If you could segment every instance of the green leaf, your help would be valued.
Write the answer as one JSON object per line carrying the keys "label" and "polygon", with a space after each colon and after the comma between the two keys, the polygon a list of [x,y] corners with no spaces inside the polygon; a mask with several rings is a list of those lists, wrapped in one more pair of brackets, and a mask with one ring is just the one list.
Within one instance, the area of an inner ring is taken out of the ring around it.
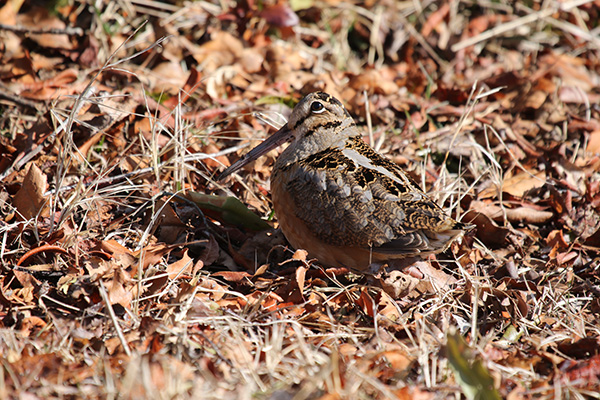
{"label": "green leaf", "polygon": [[272,228],[269,224],[251,211],[241,202],[237,198],[224,196],[208,195],[196,192],[188,192],[185,197],[196,203],[201,209],[213,211],[218,213],[221,220],[227,223],[243,228],[256,231],[266,230]]}
{"label": "green leaf", "polygon": [[298,103],[293,97],[289,96],[284,97],[280,96],[267,95],[269,96],[264,96],[258,99],[255,103],[255,105],[272,104],[283,104],[291,108],[292,108]]}
{"label": "green leaf", "polygon": [[502,337],[502,339],[506,340],[511,343],[514,343],[518,341],[522,335],[522,332],[517,330],[513,325],[509,325],[505,331]]}
{"label": "green leaf", "polygon": [[313,6],[314,2],[313,0],[289,0],[289,4],[292,10],[295,11],[307,9]]}
{"label": "green leaf", "polygon": [[483,364],[482,360],[478,358],[473,359],[472,350],[467,344],[460,334],[453,330],[447,334],[446,355],[455,374],[455,379],[459,384],[465,397],[470,400],[502,400],[494,386],[494,382],[488,371]]}

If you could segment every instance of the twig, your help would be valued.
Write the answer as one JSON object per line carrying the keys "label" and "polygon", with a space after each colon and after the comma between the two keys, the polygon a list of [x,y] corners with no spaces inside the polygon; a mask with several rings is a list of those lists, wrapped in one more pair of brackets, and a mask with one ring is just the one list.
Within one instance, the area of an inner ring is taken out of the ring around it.
{"label": "twig", "polygon": [[17,95],[11,93],[8,87],[1,82],[0,83],[0,98],[8,100],[16,104],[24,107],[33,109],[37,111],[38,109],[38,104],[32,101],[23,98]]}
{"label": "twig", "polygon": [[107,309],[116,331],[119,339],[127,356],[131,357],[131,351],[125,338],[122,331],[117,319],[116,315],[108,297],[108,295],[102,281],[100,279],[99,284],[99,291],[102,298],[105,303]]}
{"label": "twig", "polygon": [[410,35],[416,39],[417,41],[423,48],[438,64],[442,70],[445,70],[449,64],[446,60],[442,59],[428,42],[404,16],[402,13],[398,13],[398,16],[405,29],[407,29]]}
{"label": "twig", "polygon": [[4,30],[11,31],[16,33],[25,34],[47,34],[60,35],[64,34],[74,36],[84,36],[84,29],[77,27],[55,28],[46,28],[28,27],[17,25],[12,25],[0,24],[0,30]]}
{"label": "twig", "polygon": [[451,47],[451,51],[455,52],[489,39],[498,36],[522,26],[539,20],[547,18],[559,10],[564,11],[568,11],[571,9],[591,2],[591,0],[578,0],[563,4],[559,7],[550,7],[527,15],[485,31],[480,34],[457,43]]}
{"label": "twig", "polygon": [[363,93],[365,100],[365,110],[367,126],[368,128],[369,142],[372,147],[375,145],[374,141],[374,137],[373,133],[371,116],[370,111],[370,105],[369,98],[367,92],[367,90],[364,90]]}

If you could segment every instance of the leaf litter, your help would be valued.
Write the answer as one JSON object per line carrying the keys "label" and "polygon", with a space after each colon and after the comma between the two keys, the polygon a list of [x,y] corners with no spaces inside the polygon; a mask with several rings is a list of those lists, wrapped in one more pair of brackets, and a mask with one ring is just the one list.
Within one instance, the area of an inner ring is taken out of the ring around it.
{"label": "leaf litter", "polygon": [[[265,398],[506,398],[595,397],[600,389],[599,335],[600,129],[597,1],[509,3],[288,1],[253,2],[51,2],[9,1],[0,8],[0,128],[0,209],[1,213],[0,344],[3,398]],[[330,268],[289,247],[279,231],[269,198],[269,178],[277,149],[223,183],[214,176],[279,126],[303,94],[324,90],[342,100],[374,146],[401,166],[455,217],[476,225],[476,231],[444,253],[409,267],[358,275],[343,268]]]}

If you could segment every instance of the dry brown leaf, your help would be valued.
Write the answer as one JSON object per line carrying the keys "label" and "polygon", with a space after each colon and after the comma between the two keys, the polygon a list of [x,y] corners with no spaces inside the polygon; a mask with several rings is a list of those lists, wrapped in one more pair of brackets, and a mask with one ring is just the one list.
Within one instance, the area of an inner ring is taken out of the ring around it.
{"label": "dry brown leaf", "polygon": [[156,220],[156,226],[160,227],[156,235],[159,241],[168,244],[173,244],[180,243],[183,235],[188,229],[187,225],[183,223],[173,208],[170,204],[165,204],[165,200],[157,201],[157,207],[160,211],[160,214]]}
{"label": "dry brown leaf", "polygon": [[188,249],[184,249],[182,257],[177,261],[167,266],[167,272],[169,279],[173,280],[179,277],[183,274],[192,274],[193,261],[188,255]]}
{"label": "dry brown leaf", "polygon": [[162,258],[171,252],[174,247],[163,243],[159,243],[155,244],[151,244],[140,250],[133,253],[138,258],[144,271],[148,266],[156,264],[160,262]]}
{"label": "dry brown leaf", "polygon": [[217,277],[221,277],[228,281],[233,282],[241,282],[248,279],[252,278],[252,275],[244,271],[220,271],[213,274],[212,275],[212,276]]}
{"label": "dry brown leaf", "polygon": [[[222,165],[226,166],[230,165],[229,159],[225,156],[214,157],[208,158],[202,161],[206,166],[214,170],[221,167]],[[219,149],[212,141],[207,144],[201,148],[201,152],[207,154],[211,154],[218,153]]]}
{"label": "dry brown leaf", "polygon": [[597,85],[590,73],[585,67],[586,62],[584,58],[565,53],[559,54],[555,52],[550,52],[540,57],[540,62],[551,66],[558,74],[562,81],[563,85],[577,87],[585,92],[589,92]]}
{"label": "dry brown leaf", "polygon": [[534,109],[538,109],[545,103],[549,93],[540,90],[536,90],[529,93],[528,94],[525,99],[524,106],[530,108]]}
{"label": "dry brown leaf", "polygon": [[29,163],[28,171],[19,190],[15,195],[13,203],[17,210],[20,219],[28,220],[34,218],[39,215],[42,216],[48,216],[48,212],[47,201],[44,195],[47,190],[47,177],[33,162]]}
{"label": "dry brown leaf", "polygon": [[583,104],[598,104],[600,101],[600,95],[596,94],[597,93],[584,92],[582,88],[575,86],[561,86],[559,93],[559,100],[564,103]]}
{"label": "dry brown leaf", "polygon": [[[47,29],[65,30],[66,24],[55,15],[51,14],[49,9],[42,7],[34,7],[33,9],[26,13],[20,15],[19,22],[21,25],[29,27],[35,30],[40,27]],[[67,50],[73,50],[75,45],[67,34],[33,34],[29,37],[36,42],[39,46],[43,48]]]}
{"label": "dry brown leaf", "polygon": [[222,66],[230,66],[235,64],[235,59],[240,56],[243,52],[244,47],[241,41],[236,37],[226,32],[218,31],[211,34],[211,40],[201,46],[194,51],[193,56],[201,67],[205,75],[209,75],[216,71],[216,69]]}
{"label": "dry brown leaf", "polygon": [[50,78],[43,81],[38,81],[23,85],[23,89],[19,94],[20,96],[31,99],[38,100],[50,100],[55,99],[59,95],[67,95],[76,92],[80,88],[74,84],[78,77],[77,71],[73,69],[67,69]]}
{"label": "dry brown leaf", "polygon": [[154,67],[151,74],[146,74],[146,79],[150,79],[150,86],[158,93],[165,93],[169,94],[175,98],[177,98],[179,91],[185,84],[187,75],[179,62],[163,62]]}
{"label": "dry brown leaf", "polygon": [[303,293],[304,291],[305,280],[307,268],[304,266],[299,266],[296,270],[296,275],[295,273],[296,280],[300,293]]}
{"label": "dry brown leaf", "polygon": [[265,60],[263,54],[262,54],[254,48],[245,48],[242,53],[240,59],[240,63],[244,69],[248,73],[258,73],[262,68]]}
{"label": "dry brown leaf", "polygon": [[117,241],[113,239],[103,240],[100,244],[100,248],[110,254],[114,255],[121,254],[125,254],[129,255],[133,257],[135,253],[128,248],[122,245]]}
{"label": "dry brown leaf", "polygon": [[508,193],[515,197],[520,198],[524,196],[524,194],[530,190],[542,187],[546,184],[546,175],[544,171],[542,171],[535,173],[524,171],[503,180],[502,185],[502,190],[506,193]]}
{"label": "dry brown leaf", "polygon": [[356,300],[356,304],[361,307],[362,311],[370,317],[373,318],[375,317],[376,303],[368,292],[368,289],[364,287],[361,287],[358,299]]}
{"label": "dry brown leaf", "polygon": [[402,388],[395,391],[394,393],[398,400],[431,400],[435,398],[435,393],[425,390],[420,390],[418,386],[413,387],[407,386]]}
{"label": "dry brown leaf", "polygon": [[36,316],[25,317],[21,324],[20,334],[24,337],[29,337],[32,333],[36,333],[44,329],[47,325],[46,321]]}
{"label": "dry brown leaf", "polygon": [[391,321],[398,322],[401,317],[400,310],[394,299],[385,291],[380,291],[377,297],[378,309],[378,314],[382,315],[387,318]]}
{"label": "dry brown leaf", "polygon": [[111,305],[119,304],[125,308],[130,308],[133,295],[131,288],[135,287],[129,274],[121,268],[117,267],[114,270],[113,279],[105,283],[109,300]]}
{"label": "dry brown leaf", "polygon": [[75,152],[74,156],[72,160],[78,165],[86,159],[88,154],[92,147],[97,144],[100,139],[104,136],[104,132],[99,131],[87,140],[78,148],[79,152]]}
{"label": "dry brown leaf", "polygon": [[[497,222],[503,222],[505,219],[512,222],[523,222],[537,224],[543,223],[553,218],[554,212],[541,210],[537,208],[525,206],[513,208],[503,207],[479,201],[473,201],[470,206],[471,210],[478,212]],[[465,221],[470,221],[470,219],[465,219]],[[477,225],[476,216],[475,218],[475,222]]]}
{"label": "dry brown leaf", "polygon": [[510,231],[506,228],[498,226],[490,217],[483,213],[474,209],[468,211],[463,217],[463,221],[477,226],[476,235],[485,245],[492,247],[497,247],[503,245]]}
{"label": "dry brown leaf", "polygon": [[[381,353],[381,357],[385,357],[387,363],[394,372],[396,373],[407,370],[413,363],[413,357],[411,357],[402,349],[398,346],[395,350],[388,350]],[[394,346],[390,346],[391,349]]]}
{"label": "dry brown leaf", "polygon": [[363,96],[362,92],[366,90],[369,92],[373,92],[387,95],[398,92],[399,89],[393,80],[384,79],[380,70],[370,69],[363,72],[362,74],[351,77],[350,82],[350,87],[357,91],[360,96]]}
{"label": "dry brown leaf", "polygon": [[409,294],[419,283],[419,279],[399,271],[392,271],[389,273],[385,273],[382,277],[378,279],[380,287],[394,299],[399,299]]}
{"label": "dry brown leaf", "polygon": [[587,151],[596,154],[600,154],[600,129],[597,129],[590,133],[589,140],[587,144]]}
{"label": "dry brown leaf", "polygon": [[416,289],[422,292],[433,293],[437,293],[441,289],[447,289],[458,281],[456,278],[432,266],[430,262],[426,261],[417,261],[408,268],[408,271],[414,270],[418,271],[418,274],[422,275],[422,279],[417,286]]}
{"label": "dry brown leaf", "polygon": [[0,19],[4,24],[9,25],[14,25],[16,22],[16,17],[24,2],[24,0],[8,0],[0,9]]}
{"label": "dry brown leaf", "polygon": [[561,265],[572,263],[578,258],[579,254],[579,253],[575,251],[559,253],[556,256],[556,258],[557,264],[563,266]]}
{"label": "dry brown leaf", "polygon": [[547,245],[558,248],[559,249],[565,249],[569,248],[569,244],[565,238],[562,230],[553,230],[547,235],[546,240]]}

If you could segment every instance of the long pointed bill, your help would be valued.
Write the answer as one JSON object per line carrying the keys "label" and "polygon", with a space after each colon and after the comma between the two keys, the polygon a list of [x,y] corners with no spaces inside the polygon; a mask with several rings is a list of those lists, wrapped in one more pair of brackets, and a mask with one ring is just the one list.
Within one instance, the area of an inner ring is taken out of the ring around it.
{"label": "long pointed bill", "polygon": [[287,142],[291,141],[293,137],[293,133],[289,128],[287,123],[279,129],[279,130],[249,152],[239,160],[223,171],[217,178],[217,180],[221,180],[258,158],[269,151]]}

